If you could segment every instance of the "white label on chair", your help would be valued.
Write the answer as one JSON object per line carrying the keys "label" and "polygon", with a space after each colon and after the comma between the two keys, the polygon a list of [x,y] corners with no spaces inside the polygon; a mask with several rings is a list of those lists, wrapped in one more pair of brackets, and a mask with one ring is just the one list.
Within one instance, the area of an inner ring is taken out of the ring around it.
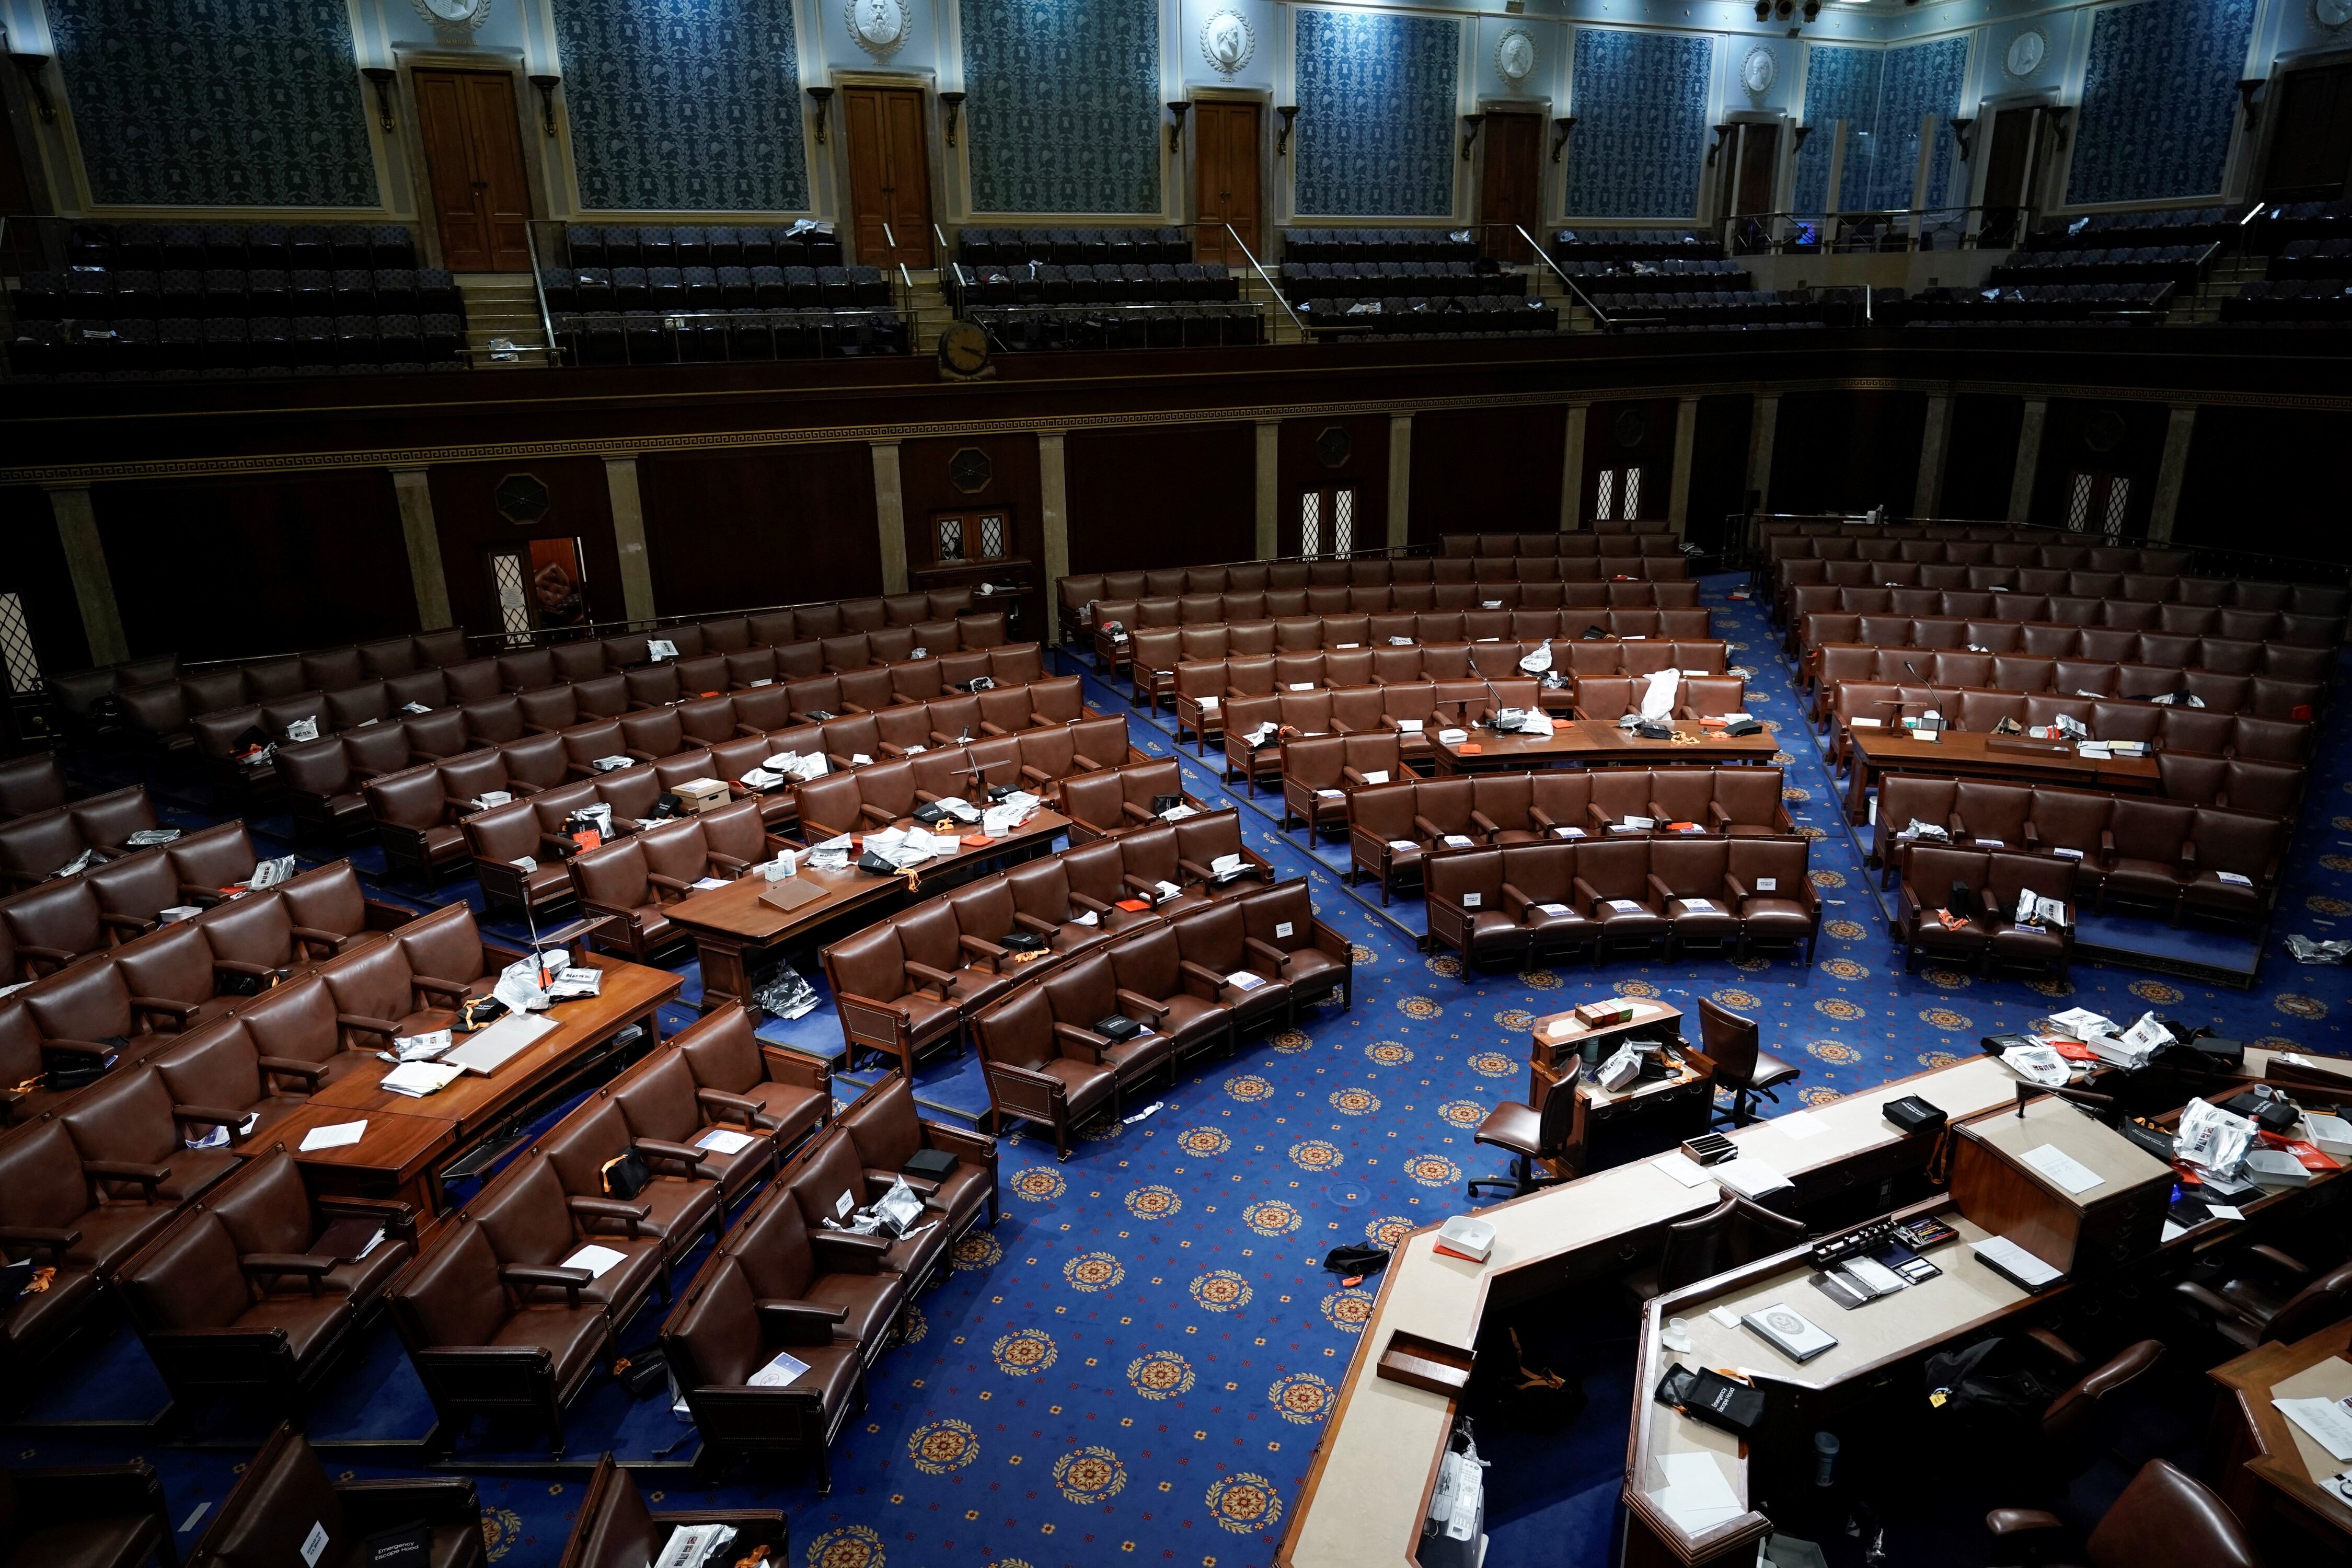
{"label": "white label on chair", "polygon": [[1358,648],[1360,645],[1353,643],[1336,645],[1338,650],[1352,650]]}
{"label": "white label on chair", "polygon": [[1401,719],[1396,721],[1396,726],[1401,732],[1416,734],[1423,731],[1424,721],[1416,719]]}
{"label": "white label on chair", "polygon": [[1557,836],[1568,839],[1580,839],[1588,836],[1582,828],[1571,826],[1561,826],[1555,829]]}
{"label": "white label on chair", "polygon": [[1389,773],[1384,770],[1365,773],[1362,776],[1365,784],[1381,784],[1390,782]]}
{"label": "white label on chair", "polygon": [[1716,907],[1710,900],[1700,898],[1681,900],[1685,910],[1693,912],[1711,913],[1716,912]]}
{"label": "white label on chair", "polygon": [[1461,903],[1465,909],[1475,909],[1481,907],[1484,894],[1476,892],[1465,892],[1461,897]]}
{"label": "white label on chair", "polygon": [[1296,692],[1309,691],[1315,689],[1315,682],[1293,682],[1288,685],[1287,689]]}
{"label": "white label on chair", "polygon": [[862,752],[855,752],[852,757],[852,764],[857,766],[870,765],[873,760],[869,754]]}
{"label": "white label on chair", "polygon": [[1325,799],[1345,799],[1345,792],[1338,789],[1319,789],[1316,792],[1318,798]]}
{"label": "white label on chair", "polygon": [[315,1568],[330,1542],[330,1536],[322,1522],[315,1522],[299,1550],[307,1568]]}
{"label": "white label on chair", "polygon": [[1607,901],[1611,909],[1622,913],[1644,912],[1644,906],[1636,900],[1619,899],[1613,899]]}
{"label": "white label on chair", "polygon": [[1389,840],[1389,847],[1393,850],[1407,851],[1418,849],[1419,846],[1415,841],[1407,839]]}
{"label": "white label on chair", "polygon": [[1471,847],[1474,842],[1469,837],[1458,834],[1446,834],[1442,840],[1447,847]]}
{"label": "white label on chair", "polygon": [[1978,837],[1972,839],[1973,844],[1978,847],[2005,847],[2005,841],[2001,839]]}
{"label": "white label on chair", "polygon": [[2058,847],[2052,850],[2053,855],[2079,861],[2084,858],[2084,852],[2079,849]]}
{"label": "white label on chair", "polygon": [[1275,934],[1277,940],[1287,940],[1291,938],[1294,932],[1295,927],[1292,922],[1278,922],[1275,929]]}
{"label": "white label on chair", "polygon": [[1624,826],[1639,830],[1647,830],[1655,827],[1655,819],[1647,816],[1628,815],[1624,819]]}
{"label": "white label on chair", "polygon": [[1854,717],[1847,721],[1850,727],[1883,728],[1881,721],[1873,718]]}
{"label": "white label on chair", "polygon": [[1618,639],[1622,641],[1628,641],[1647,640],[1645,635],[1630,635]]}
{"label": "white label on chair", "polygon": [[1757,878],[1754,882],[1755,889],[1760,892],[1777,891],[1777,878]]}
{"label": "white label on chair", "polygon": [[1572,912],[1569,905],[1554,902],[1547,902],[1535,906],[1543,913],[1556,917],[1565,917]]}
{"label": "white label on chair", "polygon": [[1199,700],[1199,706],[1203,712],[1213,712],[1218,709],[1219,699],[1213,696],[1204,696]]}
{"label": "white label on chair", "polygon": [[2221,871],[2216,873],[2218,879],[2226,884],[2241,887],[2252,887],[2252,879],[2242,874],[2227,871]]}
{"label": "white label on chair", "polygon": [[1706,676],[1708,672],[1703,669],[1694,668],[1683,668],[1680,673],[1686,678]]}
{"label": "white label on chair", "polygon": [[835,1205],[835,1218],[845,1218],[853,1211],[854,1205],[853,1194],[845,1189],[839,1195]]}

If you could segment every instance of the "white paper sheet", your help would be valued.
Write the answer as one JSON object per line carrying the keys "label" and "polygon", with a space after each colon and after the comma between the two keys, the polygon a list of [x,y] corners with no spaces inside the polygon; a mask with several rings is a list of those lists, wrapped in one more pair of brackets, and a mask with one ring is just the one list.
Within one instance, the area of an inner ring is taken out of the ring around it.
{"label": "white paper sheet", "polygon": [[368,1123],[362,1120],[350,1122],[318,1126],[307,1132],[298,1149],[298,1152],[312,1152],[356,1144],[364,1135]]}
{"label": "white paper sheet", "polygon": [[2352,1458],[2352,1412],[2347,1412],[2339,1401],[2324,1397],[2294,1399],[2273,1398],[2273,1406],[2326,1448],[2339,1462]]}
{"label": "white paper sheet", "polygon": [[1705,1451],[1670,1452],[1658,1456],[1658,1463],[1667,1483],[1648,1495],[1685,1533],[1696,1534],[1744,1514],[1746,1509],[1711,1454]]}
{"label": "white paper sheet", "polygon": [[593,1244],[583,1247],[564,1260],[562,1267],[585,1269],[597,1278],[626,1259],[626,1255],[617,1250]]}
{"label": "white paper sheet", "polygon": [[2078,1195],[2103,1184],[2105,1179],[2053,1144],[2043,1144],[2025,1152],[2020,1158],[2022,1162],[2057,1183],[2071,1194]]}

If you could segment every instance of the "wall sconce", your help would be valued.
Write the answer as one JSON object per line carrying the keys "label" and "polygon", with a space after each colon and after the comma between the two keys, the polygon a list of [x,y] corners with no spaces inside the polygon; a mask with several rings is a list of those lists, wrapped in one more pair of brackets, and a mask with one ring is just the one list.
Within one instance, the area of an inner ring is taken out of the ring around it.
{"label": "wall sconce", "polygon": [[394,130],[394,121],[392,90],[397,74],[394,69],[385,67],[362,67],[361,75],[373,86],[379,108],[382,129],[387,133]]}
{"label": "wall sconce", "polygon": [[1709,146],[1706,158],[1706,164],[1712,168],[1717,163],[1718,155],[1735,127],[1727,123],[1713,127],[1716,141]]}
{"label": "wall sconce", "polygon": [[2251,134],[2260,123],[2261,106],[2257,100],[2261,90],[2267,83],[2263,79],[2241,79],[2236,83],[2246,129]]}
{"label": "wall sconce", "polygon": [[541,100],[543,125],[546,135],[551,138],[556,136],[556,121],[552,99],[553,90],[561,85],[562,79],[560,76],[549,74],[539,74],[529,77],[530,84],[536,89]]}
{"label": "wall sconce", "polygon": [[8,58],[25,76],[28,91],[33,99],[40,120],[45,122],[54,122],[57,117],[54,107],[47,90],[44,74],[49,57],[12,51]]}
{"label": "wall sconce", "polygon": [[1278,159],[1285,156],[1291,138],[1295,121],[1302,110],[1300,106],[1295,104],[1285,106],[1277,106],[1276,111],[1282,121],[1278,131],[1276,154]]}
{"label": "wall sconce", "polygon": [[957,146],[957,129],[961,111],[969,96],[963,91],[941,91],[937,95],[944,112],[944,141],[948,149]]}
{"label": "wall sconce", "polygon": [[830,101],[835,89],[828,86],[811,86],[804,90],[814,104],[814,141],[823,145],[826,140],[828,110]]}
{"label": "wall sconce", "polygon": [[1575,116],[1558,117],[1553,121],[1554,135],[1550,155],[1551,162],[1557,164],[1561,163],[1565,147],[1570,139],[1577,121]]}
{"label": "wall sconce", "polygon": [[1192,104],[1187,100],[1167,102],[1166,108],[1173,118],[1170,130],[1169,149],[1172,154],[1181,151],[1183,130]]}
{"label": "wall sconce", "polygon": [[1971,150],[1970,132],[1976,121],[1970,118],[1954,118],[1948,121],[1956,139],[1959,161],[1966,163],[1969,158]]}
{"label": "wall sconce", "polygon": [[1477,139],[1486,116],[1481,113],[1460,116],[1465,132],[1462,145],[1462,161],[1470,161],[1473,148]]}

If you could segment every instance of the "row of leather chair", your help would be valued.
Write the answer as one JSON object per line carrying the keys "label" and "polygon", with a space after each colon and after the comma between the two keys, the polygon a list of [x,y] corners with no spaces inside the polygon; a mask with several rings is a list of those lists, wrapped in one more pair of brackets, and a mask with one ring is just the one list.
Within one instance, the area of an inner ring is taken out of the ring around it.
{"label": "row of leather chair", "polygon": [[2323,679],[2286,679],[2154,664],[2117,663],[2101,659],[1839,644],[1819,649],[1813,713],[1817,724],[1827,713],[1830,695],[1845,681],[1912,682],[1942,687],[2149,701],[2163,698],[2220,714],[2249,713],[2279,720],[2315,719],[2328,689]]}
{"label": "row of leather chair", "polygon": [[[1894,930],[1908,973],[1921,953],[1968,964],[1983,975],[1994,961],[2046,968],[2059,982],[2066,980],[2075,920],[2073,871],[2063,862],[2031,855],[1920,846],[1906,855]],[[2020,924],[2013,916],[2024,890],[2067,907],[2063,920]],[[1957,889],[1966,889],[1971,909],[1952,909]]]}
{"label": "row of leather chair", "polygon": [[[2111,607],[2125,620],[2144,618],[2147,606],[2129,601],[2099,601],[2095,616],[2041,621],[1895,614],[1806,613],[1794,626],[1801,680],[1817,680],[1818,650],[1837,644],[1924,649],[1971,649],[1995,653],[2099,659],[2302,680],[2326,680],[2333,671],[2334,648],[2267,641],[2274,613],[2169,605],[2157,606],[2156,626],[2108,626],[2104,618]],[[2265,635],[2242,638],[2221,632],[2222,621],[2239,617]],[[2170,630],[2165,623],[2199,629]]]}
{"label": "row of leather chair", "polygon": [[[959,1049],[974,1016],[1043,963],[1049,964],[1135,922],[1129,916],[1165,916],[1263,885],[1272,875],[1265,860],[1245,845],[1237,811],[1230,808],[1097,840],[1029,862],[898,913],[824,949],[823,961],[851,1060],[867,1050],[888,1054],[910,1076],[917,1058],[936,1048]],[[1041,957],[1032,959],[1007,946],[1004,938],[1023,931],[1047,942]],[[1238,873],[1220,882],[1212,863],[1225,858]]]}
{"label": "row of leather chair", "polygon": [[1443,625],[1424,634],[1404,618],[1514,608],[1538,613],[1617,609],[1685,609],[1698,607],[1698,585],[1695,581],[1601,580],[1405,585],[1399,587],[1318,587],[1093,600],[1086,606],[1098,640],[1107,621],[1131,634],[1144,628],[1171,626],[1211,628],[1230,624],[1271,622],[1289,627],[1301,619],[1398,616],[1398,623],[1381,635],[1445,639]]}
{"label": "row of leather chair", "polygon": [[[1804,589],[1920,589],[1990,595],[1986,601],[1943,602],[1931,610],[1925,601],[1908,601],[1900,607],[1911,613],[2042,620],[2077,619],[2078,611],[2055,609],[2049,601],[2135,600],[2151,605],[2172,604],[2279,613],[2283,631],[2305,630],[2306,636],[2286,636],[2284,640],[2301,641],[2344,621],[2345,592],[2322,586],[2263,583],[2246,579],[2021,568],[1853,562],[1796,561],[1780,563],[1791,580],[1772,596],[1775,619],[1781,624],[1815,610],[1841,610],[1855,613],[1884,613],[1895,608],[1895,601],[1799,594]],[[1995,611],[1990,604],[2006,597],[2013,607]],[[2037,611],[2023,602],[2037,598],[2046,601]],[[2157,625],[2109,619],[2105,625]],[[2223,635],[2247,635],[2223,628]]]}
{"label": "row of leather chair", "polygon": [[0,823],[61,806],[67,800],[70,789],[57,758],[47,752],[34,752],[0,763]]}
{"label": "row of leather chair", "polygon": [[32,981],[91,953],[154,930],[163,910],[217,900],[222,887],[250,878],[257,857],[241,822],[234,821],[181,836],[168,846],[129,851],[70,877],[56,877],[0,898],[0,985]]}
{"label": "row of leather chair", "polygon": [[1639,674],[1669,668],[1716,675],[1727,672],[1727,647],[1718,638],[1558,638],[1527,625],[1530,612],[1515,612],[1507,640],[1358,644],[1350,648],[1327,645],[1321,650],[1238,648],[1215,632],[1141,633],[1133,640],[1129,662],[1139,701],[1172,699],[1181,716],[1192,705],[1312,684],[1347,686],[1517,676],[1520,660],[1549,641],[1555,668],[1565,680],[1574,674]]}
{"label": "row of leather chair", "polygon": [[144,786],[133,785],[0,821],[0,886],[19,889],[49,879],[89,852],[107,859],[122,854],[131,835],[161,826]]}
{"label": "row of leather chair", "polygon": [[2166,546],[2093,543],[2029,527],[1971,529],[1968,538],[1896,532],[1893,527],[1874,531],[1852,531],[1820,525],[1768,525],[1764,529],[1765,559],[1773,565],[1793,560],[1899,562],[2175,574],[2187,572],[2192,552]]}
{"label": "row of leather chair", "polygon": [[[618,721],[636,744],[623,751],[649,761],[703,747],[754,751],[762,737],[776,742],[750,764],[784,749],[837,753],[844,767],[857,752],[896,755],[908,747],[1077,721],[1087,718],[1076,677],[1055,678],[906,704],[887,701],[898,693],[867,689],[855,675],[845,694],[835,676],[664,704],[632,705],[612,676],[467,706],[456,712],[418,716],[280,747],[268,763],[273,780],[286,794],[298,826],[331,835],[358,828],[365,818],[360,789],[371,778],[487,747],[500,749],[510,776],[537,788],[554,787],[565,779],[563,734],[587,724]],[[829,738],[818,729],[826,722],[836,726]]]}
{"label": "row of leather chair", "polygon": [[2159,749],[2305,765],[2312,752],[2315,725],[2308,721],[2115,699],[2091,699],[2059,693],[2026,693],[1905,683],[1846,680],[1831,687],[1832,771],[1843,774],[1852,762],[1852,726],[1892,722],[1898,702],[1908,716],[1937,709],[1953,730],[1990,733],[2004,719],[2027,729],[2053,726],[2062,715],[2084,724],[2091,739],[2147,742]]}
{"label": "row of leather chair", "polygon": [[1173,756],[1134,763],[1066,778],[1060,784],[1057,809],[1070,820],[1069,838],[1073,847],[1135,828],[1160,824],[1165,812],[1181,808],[1198,815],[1210,808],[1185,791],[1179,763]]}
{"label": "row of leather chair", "polygon": [[[527,1411],[546,1423],[553,1453],[562,1453],[564,1408],[616,1358],[620,1333],[655,1293],[672,1300],[670,1270],[702,1241],[719,1237],[728,1208],[775,1171],[782,1150],[819,1126],[832,1110],[829,1088],[802,1091],[786,1120],[761,1114],[749,1100],[711,1080],[735,1081],[745,1050],[757,1048],[745,1014],[730,1005],[660,1045],[559,1120],[476,1194],[391,1288],[394,1322],[439,1416],[462,1431],[475,1415]],[[632,1153],[648,1169],[648,1181],[626,1199],[607,1193],[605,1167]],[[591,1245],[622,1256],[596,1272],[566,1261]],[[743,1139],[730,1153],[712,1146],[714,1131]]]}
{"label": "row of leather chair", "polygon": [[[709,811],[642,828],[631,825],[621,836],[583,852],[542,824],[532,804],[521,802],[469,816],[462,826],[488,900],[539,910],[575,898],[583,914],[608,916],[614,923],[591,935],[598,946],[624,951],[635,962],[646,963],[680,935],[663,910],[666,905],[686,899],[705,880],[734,881],[788,847],[766,830],[760,799],[745,798]],[[504,849],[514,850],[502,868],[496,858]],[[515,862],[532,861],[529,871]]]}
{"label": "row of leather chair", "polygon": [[[1868,860],[1883,867],[1882,884],[1891,886],[1897,870],[1895,859],[1914,820],[1945,829],[1955,845],[2061,855],[2075,864],[2083,887],[2095,891],[2105,832],[2116,797],[2112,792],[1948,779],[1896,773],[1880,781]],[[2206,806],[2272,820],[2290,833],[2304,790],[2303,770],[2267,763],[2164,752],[2158,758],[2164,799],[2185,807]]]}
{"label": "row of leather chair", "polygon": [[2330,618],[2271,609],[2126,599],[2002,594],[1985,590],[1808,586],[1792,590],[1784,647],[1796,654],[1809,643],[1837,640],[1849,617],[1877,616],[1912,618],[1929,640],[1920,646],[1943,646],[1951,619],[1964,622],[1969,640],[2000,652],[2011,637],[2022,647],[2031,637],[2033,651],[2055,651],[2056,634],[2046,631],[2003,633],[1997,627],[2070,626],[2080,631],[2145,633],[2240,642],[2268,642],[2311,650],[2332,650],[2338,624]]}
{"label": "row of leather chair", "polygon": [[[1352,944],[1317,918],[1306,879],[1267,887],[1247,881],[1223,892],[1190,890],[1112,926],[1112,937],[1013,990],[977,1014],[972,1026],[990,1089],[992,1130],[1010,1118],[1053,1128],[1059,1159],[1067,1160],[1073,1132],[1106,1111],[1116,1118],[1130,1088],[1166,1072],[1171,1085],[1182,1067],[1259,1027],[1295,1023],[1301,1006],[1337,993],[1344,1007],[1352,1005]],[[1143,1026],[1122,1041],[1097,1032],[1114,1016]]]}
{"label": "row of leather chair", "polygon": [[[2158,910],[2175,924],[2190,910],[2241,922],[2258,922],[2274,900],[2281,861],[2292,827],[2273,817],[2148,797],[2010,786],[2007,796],[1989,793],[2002,786],[1976,786],[1964,816],[1958,807],[1936,826],[1960,822],[1961,848],[2012,858],[2011,847],[2054,869],[2059,894],[2077,889],[2105,910],[2111,897]],[[1892,826],[1881,852],[1888,869],[1930,891],[1947,885],[1911,865],[1924,850],[1950,848],[1923,838],[1906,839],[1910,818]],[[1898,792],[1895,803],[1907,811],[1915,796],[1928,805],[1931,793]],[[2032,795],[2031,816],[2021,816],[2014,795]]]}
{"label": "row of leather chair", "polygon": [[1525,843],[1496,847],[1438,850],[1423,862],[1429,947],[1453,950],[1461,959],[1465,983],[1477,966],[1499,963],[1520,968],[1584,952],[1597,966],[1606,956],[1663,952],[1669,963],[1696,948],[1745,959],[1757,944],[1801,946],[1810,965],[1820,921],[1819,899],[1808,878],[1808,842],[1797,837],[1721,838],[1696,835]]}
{"label": "row of leather chair", "polygon": [[1115,717],[940,749],[920,755],[830,773],[797,785],[795,792],[801,837],[813,844],[842,833],[907,824],[919,805],[998,786],[1024,789],[1046,799],[1057,799],[1062,780],[1126,763],[1133,754],[1123,721]]}
{"label": "row of leather chair", "polygon": [[1668,825],[1690,822],[1707,836],[1733,839],[1788,837],[1795,833],[1781,797],[1782,773],[1777,767],[1541,770],[1355,786],[1348,795],[1349,882],[1369,875],[1380,883],[1383,906],[1400,888],[1419,878],[1428,858],[1453,850],[1559,840],[1568,842],[1685,835]]}
{"label": "row of leather chair", "polygon": [[[832,1489],[827,1448],[854,1408],[864,1406],[866,1371],[890,1343],[908,1301],[946,1273],[958,1242],[983,1219],[992,1226],[1000,1212],[994,1139],[920,1118],[908,1079],[893,1075],[871,1089],[790,1163],[726,1235],[661,1327],[661,1349],[705,1442],[722,1455],[772,1456],[814,1461],[820,1497]],[[853,1208],[879,1196],[900,1179],[919,1194],[923,1212],[906,1237],[864,1236],[827,1227],[845,1196]],[[755,1384],[752,1377],[782,1351],[808,1368],[782,1387]],[[923,1152],[953,1155],[955,1167],[941,1179],[908,1172],[906,1163]]]}

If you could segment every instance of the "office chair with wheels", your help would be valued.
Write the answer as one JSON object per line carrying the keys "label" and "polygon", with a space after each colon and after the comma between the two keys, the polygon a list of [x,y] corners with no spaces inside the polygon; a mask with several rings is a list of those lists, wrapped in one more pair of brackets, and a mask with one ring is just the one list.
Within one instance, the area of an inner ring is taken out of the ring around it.
{"label": "office chair with wheels", "polygon": [[2065,1552],[2065,1526],[2055,1515],[2037,1510],[1998,1509],[1986,1515],[1986,1527],[1994,1539],[1994,1563],[2042,1568],[2262,1568],[2261,1561],[2237,1519],[2215,1493],[2165,1459],[2150,1459],[2101,1520],[2080,1553]]}
{"label": "office chair with wheels", "polygon": [[1508,1151],[1512,1156],[1511,1173],[1507,1177],[1471,1179],[1466,1184],[1467,1195],[1475,1200],[1481,1188],[1506,1188],[1513,1198],[1569,1178],[1537,1170],[1538,1160],[1566,1161],[1572,1175],[1580,1173],[1586,1141],[1586,1107],[1574,1081],[1559,1083],[1547,1097],[1540,1110],[1518,1102],[1499,1103],[1484,1120],[1473,1141]]}
{"label": "office chair with wheels", "polygon": [[1738,1195],[1727,1194],[1714,1210],[1667,1226],[1664,1247],[1656,1263],[1634,1271],[1625,1281],[1637,1307],[1664,1293],[1803,1243],[1809,1231],[1801,1221],[1773,1212]]}
{"label": "office chair with wheels", "polygon": [[2352,1315],[2352,1262],[2318,1276],[2298,1259],[2267,1245],[2252,1246],[2210,1285],[2189,1280],[2175,1285],[2176,1294],[2191,1308],[2193,1316],[2227,1340],[2245,1350],[2270,1342],[2293,1342]]}
{"label": "office chair with wheels", "polygon": [[1734,1126],[1745,1126],[1758,1120],[1750,1096],[1758,1093],[1779,1103],[1773,1089],[1800,1077],[1801,1068],[1760,1051],[1758,1023],[1733,1013],[1703,997],[1699,1001],[1703,1048],[1716,1063],[1716,1082],[1733,1090],[1733,1101],[1728,1114]]}

